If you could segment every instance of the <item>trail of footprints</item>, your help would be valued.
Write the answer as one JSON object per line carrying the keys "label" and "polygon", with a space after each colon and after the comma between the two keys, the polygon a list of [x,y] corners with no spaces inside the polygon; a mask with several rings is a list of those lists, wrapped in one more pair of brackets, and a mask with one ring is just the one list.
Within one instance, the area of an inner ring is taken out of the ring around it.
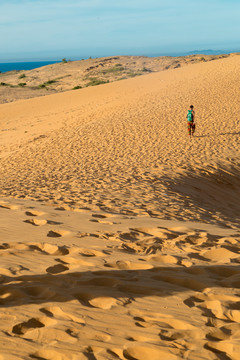
{"label": "trail of footprints", "polygon": [[[89,237],[89,248],[66,245],[56,245],[45,242],[41,243],[29,242],[4,243],[0,245],[0,259],[30,253],[45,257],[44,264],[48,264],[44,273],[37,274],[20,264],[1,269],[0,282],[0,320],[4,321],[5,317],[9,316],[5,327],[1,328],[1,332],[7,336],[30,340],[35,344],[29,354],[32,358],[41,359],[130,359],[141,360],[178,359],[182,358],[195,359],[201,351],[203,358],[216,359],[238,359],[240,351],[240,279],[240,236],[221,237],[198,231],[187,231],[177,228],[139,227],[130,228],[128,232],[113,232],[109,231],[78,235],[78,239]],[[173,317],[164,308],[165,300],[177,295],[180,303],[191,317],[193,313],[201,315],[201,324],[192,324],[192,320]],[[62,225],[61,223],[40,218],[46,213],[28,209],[24,214],[32,218],[23,221],[37,227],[47,225]],[[19,304],[25,308],[35,306],[36,317],[29,317],[26,313],[22,321],[12,314]],[[68,231],[52,229],[46,235],[53,238],[69,235]],[[98,238],[102,243],[102,251],[91,248],[91,236]],[[93,214],[92,218],[98,220],[109,218],[109,215]],[[71,344],[71,350],[61,355],[60,348],[64,349],[66,343]],[[120,320],[119,315],[123,322],[121,330],[113,325]],[[71,312],[64,310],[65,305],[71,302]],[[109,323],[103,321],[105,313],[109,317]],[[15,209],[6,204],[5,209]],[[38,344],[44,343],[44,348]]]}

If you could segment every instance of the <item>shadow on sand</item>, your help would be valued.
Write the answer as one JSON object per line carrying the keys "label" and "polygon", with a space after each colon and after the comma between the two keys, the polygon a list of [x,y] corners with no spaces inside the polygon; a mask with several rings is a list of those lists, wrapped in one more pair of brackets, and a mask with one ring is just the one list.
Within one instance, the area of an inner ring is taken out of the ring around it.
{"label": "shadow on sand", "polygon": [[[116,270],[108,269],[100,271],[95,271],[34,275],[27,275],[14,277],[10,277],[1,275],[0,280],[0,305],[5,308],[27,304],[41,304],[47,302],[66,302],[76,299],[82,304],[86,306],[93,306],[88,302],[94,298],[103,297],[110,297],[116,299],[125,298],[126,305],[138,297],[153,296],[163,297],[190,290],[201,292],[206,288],[216,287],[239,288],[240,286],[239,276],[240,272],[240,266],[236,264],[230,264],[228,265],[219,265],[193,266],[188,268],[178,267],[160,267],[144,270]],[[56,264],[56,271],[65,270]]]}
{"label": "shadow on sand", "polygon": [[[226,132],[228,133],[223,133],[217,134],[214,136],[218,136],[233,135],[240,135],[240,132]],[[214,134],[204,134],[202,135],[194,135],[195,138],[198,138],[209,137]]]}
{"label": "shadow on sand", "polygon": [[[240,221],[240,164],[238,160],[233,164],[228,166],[222,165],[218,163],[215,167],[203,169],[189,169],[186,174],[182,175],[182,174],[172,182],[166,184],[169,190],[178,194],[182,197],[183,200],[188,199],[188,201],[198,208],[204,209],[206,218],[210,220],[213,214],[219,213],[220,218],[239,225]],[[215,222],[219,221],[215,218],[213,218]]]}

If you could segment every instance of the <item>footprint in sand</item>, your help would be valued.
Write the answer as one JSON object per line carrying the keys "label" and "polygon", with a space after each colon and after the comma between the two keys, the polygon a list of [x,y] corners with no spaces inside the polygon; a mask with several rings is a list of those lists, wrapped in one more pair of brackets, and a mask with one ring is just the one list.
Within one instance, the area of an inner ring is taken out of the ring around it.
{"label": "footprint in sand", "polygon": [[201,255],[202,256],[206,259],[209,260],[216,262],[220,262],[227,263],[231,262],[231,258],[232,259],[239,257],[239,253],[236,253],[229,250],[223,247],[219,247],[221,248],[216,248],[202,252]]}
{"label": "footprint in sand", "polygon": [[81,324],[85,324],[85,320],[74,315],[64,312],[60,307],[56,306],[48,306],[43,308],[42,308],[39,310],[48,316],[53,317],[59,320],[64,319],[70,320],[77,323]]}
{"label": "footprint in sand", "polygon": [[51,288],[43,285],[36,286],[32,285],[33,286],[25,286],[23,289],[24,293],[32,297],[36,297],[40,299],[48,299],[53,298],[56,294]]}
{"label": "footprint in sand", "polygon": [[239,322],[237,323],[231,323],[226,324],[219,329],[216,329],[216,331],[219,330],[225,335],[229,336],[229,338],[235,339],[239,339],[240,335],[240,324]]}
{"label": "footprint in sand", "polygon": [[[18,243],[10,242],[12,243],[4,243],[1,245],[0,246],[0,250],[7,250],[11,249],[18,250],[27,250],[29,249],[29,245],[20,242]],[[4,253],[7,255],[10,253],[8,252],[3,252],[1,255],[2,257]]]}
{"label": "footprint in sand", "polygon": [[41,226],[47,224],[47,220],[43,219],[28,219],[23,221],[26,223],[27,223],[31,224],[35,226]]}
{"label": "footprint in sand", "polygon": [[[61,360],[70,360],[74,358],[70,357],[69,357],[63,354],[61,353],[63,352],[58,352],[54,350],[48,349],[42,349],[30,354],[30,357],[34,359],[49,360],[54,360],[52,359]],[[80,353],[79,352],[78,359],[79,360],[86,360],[86,357]]]}
{"label": "footprint in sand", "polygon": [[125,359],[133,360],[131,359],[138,360],[158,360],[162,359],[171,360],[177,360],[178,358],[176,355],[172,354],[170,349],[162,347],[162,349],[156,347],[156,348],[148,346],[143,346],[138,345],[134,346],[131,346],[126,348],[123,352],[124,356],[127,358]]}
{"label": "footprint in sand", "polygon": [[41,216],[45,214],[45,212],[33,210],[29,211],[27,211],[26,210],[25,215],[30,216]]}
{"label": "footprint in sand", "polygon": [[179,264],[187,268],[191,267],[193,264],[192,262],[187,259],[181,259],[179,262]]}
{"label": "footprint in sand", "polygon": [[144,335],[134,334],[130,335],[129,334],[126,338],[126,340],[131,341],[146,343],[149,342],[154,341],[153,339]]}
{"label": "footprint in sand", "polygon": [[106,215],[100,214],[92,214],[92,217],[101,219],[105,219],[114,216],[110,214],[104,214]]}
{"label": "footprint in sand", "polygon": [[69,253],[69,249],[65,246],[59,246],[46,243],[32,243],[28,244],[28,250],[35,251],[37,250],[38,251],[45,253],[49,255],[68,255]]}
{"label": "footprint in sand", "polygon": [[90,249],[82,249],[81,248],[80,253],[82,256],[91,257],[100,257],[105,255],[101,252],[96,250]]}
{"label": "footprint in sand", "polygon": [[8,204],[2,203],[4,204],[0,204],[0,208],[2,208],[10,210],[15,210],[19,209],[19,206],[18,205],[14,205]]}
{"label": "footprint in sand", "polygon": [[[84,337],[84,339],[88,339],[95,340],[99,342],[110,342],[108,341],[112,338],[111,337],[110,335],[103,332],[101,332],[97,331],[92,328],[90,329],[86,327],[84,327],[84,329],[79,330],[74,327],[75,328],[69,328],[66,332],[72,336],[76,338],[81,339]],[[87,348],[92,349],[90,352],[93,352],[92,350],[94,349],[94,353],[97,348],[96,346],[90,346]],[[102,350],[104,349],[100,348],[98,348]],[[96,358],[92,359],[95,360],[95,359]]]}
{"label": "footprint in sand", "polygon": [[113,225],[114,223],[105,219],[112,217],[114,215],[108,214],[92,214],[92,217],[95,219],[90,219],[89,221],[100,223],[100,224]]}
{"label": "footprint in sand", "polygon": [[128,242],[130,243],[121,243],[121,244],[118,248],[123,251],[125,252],[132,253],[137,253],[142,254],[140,253],[145,253],[145,248],[143,246],[137,245],[139,244]]}
{"label": "footprint in sand", "polygon": [[21,323],[14,326],[12,330],[13,333],[19,335],[23,335],[28,331],[31,329],[40,328],[45,326],[42,322],[37,319],[33,318],[25,322]]}
{"label": "footprint in sand", "polygon": [[103,220],[94,219],[90,219],[89,221],[94,222],[101,224],[109,225],[113,225],[114,223],[109,221]]}
{"label": "footprint in sand", "polygon": [[187,340],[192,339],[199,339],[204,338],[205,334],[201,329],[182,330],[182,329],[176,331],[175,329],[161,329],[160,333],[160,337],[162,340],[169,341],[173,341],[183,339]]}
{"label": "footprint in sand", "polygon": [[27,219],[23,221],[26,223],[27,223],[31,224],[35,226],[41,226],[46,224],[51,225],[59,225],[63,224],[63,223],[50,220],[42,219]]}
{"label": "footprint in sand", "polygon": [[[205,346],[207,350],[208,349],[209,349],[215,353],[222,356],[222,358],[231,359],[239,359],[240,350],[240,346],[238,341],[222,340],[224,341],[213,341],[207,342]],[[220,358],[219,356],[217,357]]]}
{"label": "footprint in sand", "polygon": [[69,270],[69,267],[66,266],[62,264],[56,264],[58,265],[51,266],[46,269],[46,272],[50,274],[58,274],[63,272]]}
{"label": "footprint in sand", "polygon": [[229,320],[237,323],[240,323],[240,311],[238,310],[236,310],[232,309],[234,310],[229,309],[231,310],[226,310],[224,313],[225,317]]}
{"label": "footprint in sand", "polygon": [[172,329],[184,331],[197,331],[196,327],[182,320],[179,320],[167,315],[163,314],[153,314],[151,315],[143,315],[135,317],[134,316],[134,320],[137,320],[139,325],[143,327],[148,327],[154,325],[152,324],[156,324],[164,329]]}
{"label": "footprint in sand", "polygon": [[59,206],[61,207],[56,207],[55,210],[62,211],[67,211],[72,210],[70,206]]}
{"label": "footprint in sand", "polygon": [[116,299],[111,297],[95,297],[97,298],[89,299],[88,302],[92,307],[94,307],[107,310],[112,308],[112,306],[116,305]]}
{"label": "footprint in sand", "polygon": [[11,266],[9,269],[9,272],[10,270],[11,274],[16,275],[20,273],[22,272],[20,271],[28,271],[29,269],[21,265],[13,265],[15,266]]}
{"label": "footprint in sand", "polygon": [[123,359],[123,350],[118,348],[112,347],[114,348],[108,348],[107,351],[109,354],[114,356],[115,357],[117,358],[115,359]]}
{"label": "footprint in sand", "polygon": [[154,263],[159,264],[176,264],[178,261],[176,257],[169,255],[152,255],[154,256],[149,256],[148,258],[150,261],[154,261]]}
{"label": "footprint in sand", "polygon": [[220,328],[214,328],[209,331],[210,332],[206,334],[206,338],[213,341],[218,341],[227,340],[231,338],[232,336],[232,332],[228,330],[227,332],[224,328],[224,327]]}
{"label": "footprint in sand", "polygon": [[24,294],[22,291],[15,289],[9,288],[11,287],[6,286],[5,288],[0,290],[0,304],[8,307],[11,302],[17,302],[21,301],[22,298],[24,298]]}
{"label": "footprint in sand", "polygon": [[70,231],[64,230],[57,230],[59,231],[50,230],[47,235],[49,237],[61,237],[66,236],[70,234]]}
{"label": "footprint in sand", "polygon": [[51,220],[47,220],[47,224],[52,225],[59,225],[64,224],[62,222],[58,222]]}
{"label": "footprint in sand", "polygon": [[91,263],[83,260],[81,259],[76,258],[69,256],[64,256],[64,258],[60,258],[56,259],[55,260],[63,264],[66,264],[71,266],[71,269],[74,268],[81,266],[93,266],[95,265]]}
{"label": "footprint in sand", "polygon": [[109,262],[105,264],[106,267],[110,267],[122,270],[134,270],[147,269],[151,269],[154,267],[150,264],[142,263],[136,263],[129,261],[125,261],[119,260],[115,262]]}
{"label": "footprint in sand", "polygon": [[73,295],[79,300],[79,301],[91,306],[94,307],[106,310],[113,308],[111,307],[117,304],[117,299],[111,297],[105,296],[96,296],[95,294],[87,293],[77,293]]}
{"label": "footprint in sand", "polygon": [[15,334],[19,335],[23,335],[27,332],[34,329],[39,328],[40,328],[51,325],[56,324],[56,321],[47,317],[43,317],[39,318],[32,318],[25,322],[20,323],[14,326],[13,325],[12,332]]}
{"label": "footprint in sand", "polygon": [[149,236],[149,235],[158,237],[162,239],[172,239],[176,237],[176,233],[174,233],[166,229],[158,227],[139,227],[137,228],[131,228],[129,229],[135,232],[136,232],[145,236]]}

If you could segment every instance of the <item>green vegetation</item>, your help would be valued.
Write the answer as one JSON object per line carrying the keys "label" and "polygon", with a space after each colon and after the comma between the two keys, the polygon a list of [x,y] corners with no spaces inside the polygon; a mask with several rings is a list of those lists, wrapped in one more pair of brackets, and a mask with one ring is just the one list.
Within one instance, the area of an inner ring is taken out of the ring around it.
{"label": "green vegetation", "polygon": [[22,87],[26,86],[26,83],[19,83],[18,86]]}
{"label": "green vegetation", "polygon": [[122,66],[122,64],[115,64],[115,65],[99,72],[107,77],[103,78],[92,77],[88,75],[83,78],[84,81],[88,81],[86,85],[85,84],[86,87],[90,86],[101,85],[99,84],[109,83],[109,80],[107,80],[109,74],[115,75],[115,80],[120,80],[138,76],[151,72],[151,70],[144,67],[140,70],[134,70],[128,69]]}
{"label": "green vegetation", "polygon": [[49,80],[45,82],[42,84],[38,85],[38,88],[46,88],[47,86],[57,82],[57,80],[51,79],[53,80]]}
{"label": "green vegetation", "polygon": [[54,81],[56,82],[61,79],[68,77],[69,77],[73,76],[70,74],[66,74],[66,75],[55,78]]}
{"label": "green vegetation", "polygon": [[112,67],[108,69],[103,70],[102,72],[103,74],[114,73],[118,73],[125,70],[125,69],[121,64],[117,64]]}
{"label": "green vegetation", "polygon": [[24,73],[20,75],[19,78],[20,79],[22,79],[26,77],[25,73]]}
{"label": "green vegetation", "polygon": [[52,79],[54,80],[49,80],[43,83],[46,85],[50,85],[57,82],[57,80],[56,80]]}
{"label": "green vegetation", "polygon": [[64,59],[63,57],[62,62],[63,63],[67,63],[68,62],[65,57]]}
{"label": "green vegetation", "polygon": [[124,80],[128,78],[125,76],[117,79],[115,80],[117,81]]}
{"label": "green vegetation", "polygon": [[14,85],[8,83],[2,82],[0,82],[0,86],[5,86],[14,87]]}
{"label": "green vegetation", "polygon": [[80,89],[83,87],[79,85],[77,86],[76,86],[71,90],[75,90]]}
{"label": "green vegetation", "polygon": [[143,71],[140,70],[136,71],[131,71],[131,70],[127,72],[127,76],[130,77],[134,77],[139,76],[143,74]]}
{"label": "green vegetation", "polygon": [[206,62],[206,60],[203,56],[202,58],[201,56],[200,61]]}
{"label": "green vegetation", "polygon": [[109,80],[107,80],[107,81],[96,78],[88,78],[91,79],[86,85],[86,87],[90,86],[94,86],[102,84],[109,83]]}
{"label": "green vegetation", "polygon": [[151,70],[144,67],[140,70],[136,70],[136,71],[123,67],[122,64],[116,64],[112,67],[107,69],[102,70],[102,72],[101,73],[105,75],[110,74],[118,75],[123,74],[121,75],[126,75],[126,77],[133,77],[142,75],[147,72],[151,72]]}

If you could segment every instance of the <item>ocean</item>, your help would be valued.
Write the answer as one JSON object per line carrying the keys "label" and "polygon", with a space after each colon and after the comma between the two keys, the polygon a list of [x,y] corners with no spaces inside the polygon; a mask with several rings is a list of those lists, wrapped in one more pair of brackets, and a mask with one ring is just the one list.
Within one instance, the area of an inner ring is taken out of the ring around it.
{"label": "ocean", "polygon": [[1,73],[10,71],[15,70],[31,70],[40,67],[52,64],[59,62],[60,61],[40,61],[38,62],[28,62],[4,63],[0,63],[0,71]]}

